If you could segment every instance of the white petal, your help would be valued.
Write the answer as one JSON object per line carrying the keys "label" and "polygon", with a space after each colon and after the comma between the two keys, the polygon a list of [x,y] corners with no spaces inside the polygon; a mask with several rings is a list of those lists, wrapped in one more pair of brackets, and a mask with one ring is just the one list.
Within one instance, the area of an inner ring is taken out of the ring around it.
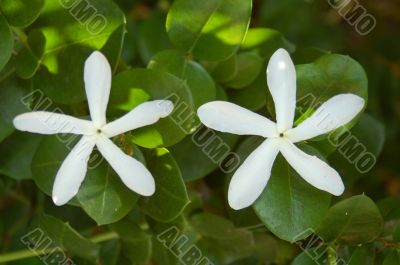
{"label": "white petal", "polygon": [[87,170],[87,163],[89,159],[95,143],[94,137],[87,136],[83,136],[81,140],[76,144],[72,150],[65,159],[57,173],[53,187],[52,195],[53,201],[58,206],[66,204],[70,200],[79,192],[79,188],[85,177]]}
{"label": "white petal", "polygon": [[144,165],[132,157],[127,155],[122,151],[109,139],[105,137],[99,137],[96,144],[99,150],[103,156],[109,163],[114,170],[119,176],[125,185],[133,191],[139,194],[144,196],[148,196],[152,195],[155,191],[155,185],[154,178]]}
{"label": "white petal", "polygon": [[174,107],[173,102],[166,100],[155,100],[140,104],[128,113],[122,117],[108,124],[102,128],[103,133],[109,138],[131,130],[153,124],[157,122],[161,118],[167,117],[172,111]]}
{"label": "white petal", "polygon": [[101,52],[95,51],[88,58],[85,63],[84,71],[84,75],[85,87],[89,108],[92,120],[96,127],[98,128],[106,124],[106,110],[109,98],[110,91],[111,85],[111,68],[106,58]]}
{"label": "white petal", "polygon": [[288,52],[283,49],[278,49],[272,56],[268,64],[267,71],[267,83],[275,104],[275,107],[278,131],[282,132],[292,127],[295,113],[296,101],[296,70]]}
{"label": "white petal", "polygon": [[274,139],[267,139],[254,151],[252,152],[234,174],[230,183],[228,194],[228,201],[231,208],[238,210],[249,206],[254,203],[263,191],[270,177],[273,164],[276,157],[279,151],[279,144],[280,140]]}
{"label": "white petal", "polygon": [[240,135],[256,135],[266,137],[275,137],[278,135],[275,123],[274,123],[265,117],[232,103],[223,101],[213,101],[203,105],[196,111],[202,123],[208,127],[220,131]]}
{"label": "white petal", "polygon": [[67,133],[80,134],[91,134],[94,132],[94,128],[92,122],[85,120],[80,119],[70,116],[62,114],[42,111],[38,111],[36,112],[30,112],[21,114],[14,118],[13,123],[16,129],[22,131],[26,131],[34,133],[45,134]]}
{"label": "white petal", "polygon": [[364,107],[365,103],[364,99],[353,94],[341,94],[331,98],[323,104],[307,119],[295,128],[288,131],[284,134],[293,142],[297,142],[310,139],[316,136],[324,134],[336,129],[350,122]]}
{"label": "white petal", "polygon": [[326,191],[332,194],[337,196],[341,195],[344,191],[344,185],[339,174],[331,167],[325,162],[314,156],[309,155],[304,152],[298,148],[292,143],[288,141],[282,141],[282,143],[280,146],[280,150],[288,162],[301,177],[309,183],[315,187],[321,190]]}

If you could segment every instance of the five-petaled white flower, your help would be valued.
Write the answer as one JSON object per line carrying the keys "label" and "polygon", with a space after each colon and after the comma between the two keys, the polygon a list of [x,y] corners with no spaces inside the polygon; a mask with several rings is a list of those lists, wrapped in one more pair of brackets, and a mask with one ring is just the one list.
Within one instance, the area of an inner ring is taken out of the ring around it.
{"label": "five-petaled white flower", "polygon": [[155,185],[153,177],[143,164],[132,157],[127,155],[116,146],[109,138],[113,137],[128,131],[155,123],[161,118],[168,116],[173,111],[173,102],[165,100],[156,100],[140,104],[124,116],[110,123],[106,123],[106,112],[111,86],[111,68],[104,55],[96,51],[91,54],[85,63],[84,72],[85,89],[92,121],[85,120],[58,113],[39,111],[21,114],[14,119],[14,125],[18,130],[44,134],[69,133],[83,135],[63,162],[56,176],[52,193],[53,202],[57,205],[62,205],[66,203],[76,195],[87,171],[87,163],[95,145],[100,152],[119,176],[125,185],[132,190],[144,196],[151,196],[155,191]]}
{"label": "five-petaled white flower", "polygon": [[363,109],[365,102],[363,98],[352,94],[341,94],[333,97],[323,104],[308,118],[296,127],[292,128],[294,120],[296,104],[296,73],[294,65],[288,53],[283,49],[279,49],[272,55],[267,68],[267,83],[275,104],[276,118],[277,122],[275,123],[265,117],[229,102],[217,101],[207,103],[198,108],[198,115],[203,124],[215,130],[241,135],[255,135],[267,138],[256,150],[252,152],[234,174],[230,183],[228,193],[228,202],[232,208],[238,210],[249,206],[254,203],[264,190],[270,177],[273,164],[275,159],[280,152],[299,175],[306,181],[317,188],[338,196],[344,192],[344,185],[338,173],[326,163],[315,156],[308,155],[293,144],[327,133],[348,123]]}

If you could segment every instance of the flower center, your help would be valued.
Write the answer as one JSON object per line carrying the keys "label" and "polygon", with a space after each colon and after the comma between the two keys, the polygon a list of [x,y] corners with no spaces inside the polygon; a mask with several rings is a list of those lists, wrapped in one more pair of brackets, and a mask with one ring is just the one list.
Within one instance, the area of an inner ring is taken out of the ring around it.
{"label": "flower center", "polygon": [[279,136],[281,138],[285,137],[284,136],[284,133],[280,133]]}
{"label": "flower center", "polygon": [[101,134],[102,132],[102,130],[100,129],[98,129],[96,130],[97,134]]}

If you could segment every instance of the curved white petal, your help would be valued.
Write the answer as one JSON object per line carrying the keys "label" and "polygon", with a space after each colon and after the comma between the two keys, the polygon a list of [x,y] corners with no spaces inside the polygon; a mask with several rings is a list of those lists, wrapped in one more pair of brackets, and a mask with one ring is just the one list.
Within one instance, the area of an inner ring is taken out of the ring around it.
{"label": "curved white petal", "polygon": [[161,118],[167,117],[173,110],[174,106],[172,102],[167,100],[155,100],[140,104],[128,113],[122,117],[108,124],[102,128],[103,133],[109,138],[131,130],[153,124],[157,122]]}
{"label": "curved white petal", "polygon": [[275,123],[274,123],[265,117],[232,103],[223,101],[214,101],[202,105],[197,111],[197,113],[202,123],[208,127],[222,132],[226,132],[239,135],[256,135],[266,137],[275,137],[278,135]]}
{"label": "curved white petal", "polygon": [[26,131],[34,133],[45,134],[67,133],[80,134],[91,134],[94,132],[94,128],[92,122],[85,120],[80,119],[67,115],[56,113],[41,111],[35,112],[30,112],[18,115],[14,118],[13,123],[16,129],[22,131]]}
{"label": "curved white petal", "polygon": [[337,196],[341,195],[344,191],[344,185],[339,174],[331,167],[325,162],[314,156],[309,155],[304,152],[298,148],[292,143],[288,141],[283,141],[280,145],[280,150],[281,152],[288,162],[301,177],[309,183],[315,187],[321,190],[326,191],[332,194]]}
{"label": "curved white petal", "polygon": [[94,124],[98,128],[106,124],[106,110],[109,98],[110,91],[111,85],[111,68],[106,58],[101,52],[95,51],[88,58],[85,63],[84,70],[84,76],[85,88],[91,117]]}
{"label": "curved white petal", "polygon": [[249,206],[254,203],[263,191],[270,177],[273,164],[276,157],[279,151],[279,144],[280,140],[276,139],[267,139],[254,151],[252,152],[234,174],[230,183],[228,193],[228,201],[231,208],[238,210]]}
{"label": "curved white petal", "polygon": [[144,165],[132,157],[127,155],[119,148],[109,139],[105,137],[101,136],[97,139],[96,145],[103,156],[109,163],[119,176],[123,182],[128,188],[137,193],[144,196],[148,196],[152,195],[155,191],[155,185],[154,178]]}
{"label": "curved white petal", "polygon": [[286,132],[285,135],[293,142],[297,142],[310,139],[316,136],[324,134],[336,129],[350,122],[364,107],[365,103],[364,99],[353,94],[341,94],[331,98],[323,104],[307,119],[298,126]]}
{"label": "curved white petal", "polygon": [[83,136],[80,140],[74,147],[63,162],[60,168],[57,173],[53,187],[52,195],[53,201],[56,205],[60,206],[65,204],[75,196],[78,192],[79,188],[85,177],[87,170],[87,163],[89,159],[95,144],[95,139],[91,136]]}
{"label": "curved white petal", "polygon": [[292,127],[294,119],[296,103],[296,70],[288,52],[283,49],[278,49],[272,56],[268,64],[267,71],[267,83],[275,104],[276,117],[278,130],[280,133]]}

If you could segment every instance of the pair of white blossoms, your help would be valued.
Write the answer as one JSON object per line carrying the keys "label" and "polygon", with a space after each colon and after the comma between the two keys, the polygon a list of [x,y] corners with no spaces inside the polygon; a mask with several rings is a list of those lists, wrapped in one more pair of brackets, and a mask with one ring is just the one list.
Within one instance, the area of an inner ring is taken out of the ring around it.
{"label": "pair of white blossoms", "polygon": [[[361,97],[351,94],[341,94],[333,97],[323,104],[308,118],[293,129],[296,104],[296,73],[294,65],[288,53],[281,48],[274,53],[269,62],[267,70],[267,83],[275,104],[276,123],[260,115],[232,103],[221,101],[208,102],[198,109],[198,116],[206,126],[219,131],[241,135],[255,135],[267,138],[256,150],[249,155],[233,176],[228,191],[228,203],[234,209],[240,209],[250,206],[262,193],[270,177],[274,161],[280,151],[299,175],[306,181],[317,188],[338,196],[344,192],[344,185],[338,173],[325,162],[300,150],[294,144],[332,131],[348,123],[363,109],[365,102]],[[111,70],[106,58],[100,52],[94,52],[85,63],[84,76],[85,86],[92,122],[61,114],[40,111],[21,114],[14,119],[14,124],[17,129],[42,134],[71,133],[84,135],[62,164],[56,176],[53,188],[53,202],[58,205],[63,205],[75,196],[86,174],[88,160],[95,145],[128,188],[144,196],[151,196],[155,191],[155,184],[151,173],[139,162],[119,149],[109,138],[131,130],[152,124],[169,115],[173,110],[173,103],[166,100],[158,100],[142,103],[124,116],[110,123],[106,123],[106,111],[111,85]]]}

